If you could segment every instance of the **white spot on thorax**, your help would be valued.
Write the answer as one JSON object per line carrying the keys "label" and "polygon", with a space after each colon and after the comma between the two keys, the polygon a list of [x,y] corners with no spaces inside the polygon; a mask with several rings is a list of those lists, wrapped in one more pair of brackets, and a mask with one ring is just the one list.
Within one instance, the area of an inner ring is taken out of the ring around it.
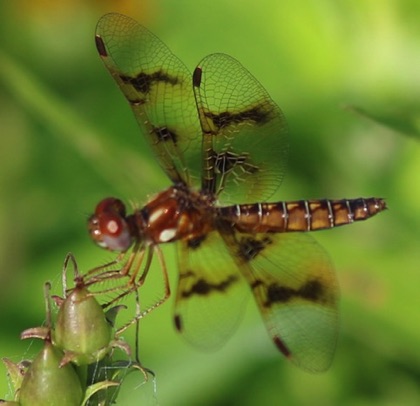
{"label": "white spot on thorax", "polygon": [[159,219],[159,217],[163,216],[165,214],[166,210],[162,208],[157,210],[156,210],[152,212],[152,213],[149,217],[149,222],[152,223]]}
{"label": "white spot on thorax", "polygon": [[176,236],[177,230],[175,229],[167,229],[163,231],[162,231],[159,236],[159,240],[162,242],[167,242],[171,240]]}

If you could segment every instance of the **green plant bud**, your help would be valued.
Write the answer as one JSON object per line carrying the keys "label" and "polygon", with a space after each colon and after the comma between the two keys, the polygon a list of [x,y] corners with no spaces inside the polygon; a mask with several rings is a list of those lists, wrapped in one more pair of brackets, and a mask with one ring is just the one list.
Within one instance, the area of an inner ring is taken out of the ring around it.
{"label": "green plant bud", "polygon": [[33,406],[37,405],[50,406],[80,406],[84,395],[81,383],[71,363],[61,367],[59,367],[64,353],[53,346],[51,342],[46,340],[43,348],[34,360],[25,374],[19,394],[19,404],[22,406]]}
{"label": "green plant bud", "polygon": [[82,285],[77,285],[65,299],[61,305],[57,317],[53,339],[54,344],[61,348],[65,353],[62,363],[73,362],[78,365],[84,365],[99,361],[109,351],[112,339],[112,327],[106,317],[103,309],[93,295]]}

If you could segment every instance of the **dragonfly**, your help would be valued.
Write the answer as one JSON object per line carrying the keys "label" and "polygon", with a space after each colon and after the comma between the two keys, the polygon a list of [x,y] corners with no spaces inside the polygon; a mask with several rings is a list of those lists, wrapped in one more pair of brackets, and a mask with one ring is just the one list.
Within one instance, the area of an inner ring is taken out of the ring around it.
{"label": "dragonfly", "polygon": [[206,56],[191,73],[161,40],[133,19],[113,12],[104,16],[98,22],[95,39],[98,53],[130,105],[143,134],[171,183],[169,187],[129,214],[124,203],[118,198],[109,197],[102,200],[88,221],[89,235],[100,246],[129,258],[118,272],[129,277],[126,291],[132,291],[143,285],[154,258],[158,259],[165,280],[165,293],[154,307],[160,306],[170,295],[168,272],[160,245],[172,242],[177,251],[178,279],[173,320],[176,329],[193,345],[204,350],[220,348],[234,332],[240,320],[247,298],[251,292],[273,343],[280,352],[294,364],[306,371],[321,372],[331,365],[338,334],[338,285],[332,263],[323,248],[307,232],[332,228],[370,218],[387,207],[383,198],[366,198],[330,200],[269,201],[282,182],[288,154],[287,127],[283,113],[256,78],[235,59],[225,54],[217,53]]}

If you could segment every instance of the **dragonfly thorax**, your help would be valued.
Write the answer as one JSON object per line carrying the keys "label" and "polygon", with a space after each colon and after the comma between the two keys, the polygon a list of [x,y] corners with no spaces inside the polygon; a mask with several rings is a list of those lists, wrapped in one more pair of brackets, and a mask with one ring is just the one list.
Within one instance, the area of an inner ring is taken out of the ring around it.
{"label": "dragonfly thorax", "polygon": [[187,241],[194,240],[208,233],[213,227],[212,217],[214,212],[206,197],[199,193],[187,189],[181,185],[171,187],[155,196],[144,208],[134,214],[135,222],[140,235],[144,237],[149,243],[156,244],[170,242],[181,239]]}

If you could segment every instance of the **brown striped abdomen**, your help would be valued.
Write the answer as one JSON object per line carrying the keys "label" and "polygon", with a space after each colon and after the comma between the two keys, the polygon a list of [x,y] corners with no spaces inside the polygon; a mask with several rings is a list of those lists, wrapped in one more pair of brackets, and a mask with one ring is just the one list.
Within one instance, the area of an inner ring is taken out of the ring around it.
{"label": "brown striped abdomen", "polygon": [[234,224],[235,228],[242,232],[253,232],[251,233],[270,232],[311,231],[331,228],[351,223],[369,218],[386,209],[386,204],[384,200],[380,198],[360,198],[348,200],[346,199],[338,200],[304,200],[289,202],[261,203],[237,205],[220,208],[220,215]]}

